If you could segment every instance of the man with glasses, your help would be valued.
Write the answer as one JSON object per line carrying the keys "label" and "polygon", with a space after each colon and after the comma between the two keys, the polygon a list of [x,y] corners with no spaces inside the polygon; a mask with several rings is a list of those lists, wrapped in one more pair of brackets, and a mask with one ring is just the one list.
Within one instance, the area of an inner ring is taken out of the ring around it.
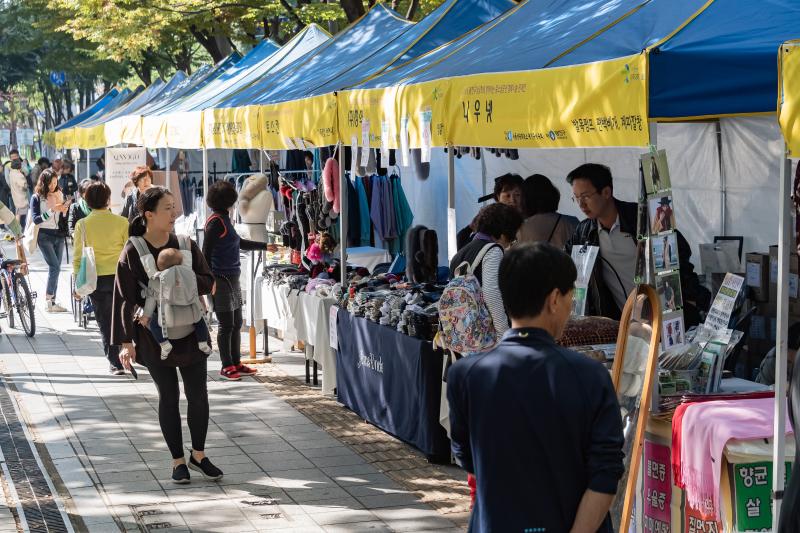
{"label": "man with glasses", "polygon": [[[573,246],[599,246],[599,252],[590,281],[586,312],[588,315],[603,316],[618,320],[628,296],[635,286],[634,282],[637,250],[637,237],[636,232],[638,207],[636,203],[621,201],[614,197],[612,173],[606,165],[587,163],[576,168],[568,174],[567,179],[573,190],[573,199],[587,218],[579,223],[572,237],[565,246],[567,253],[571,253]],[[677,232],[679,265],[684,305],[684,318],[687,328],[700,322],[699,309],[707,310],[710,302],[710,293],[700,284],[690,259],[692,250],[684,237]]]}

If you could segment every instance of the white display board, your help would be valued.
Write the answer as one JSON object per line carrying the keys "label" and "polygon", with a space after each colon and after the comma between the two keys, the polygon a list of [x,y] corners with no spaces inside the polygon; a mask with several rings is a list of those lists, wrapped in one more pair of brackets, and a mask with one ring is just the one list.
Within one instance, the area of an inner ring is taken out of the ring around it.
{"label": "white display board", "polygon": [[130,179],[131,172],[137,167],[146,165],[146,149],[143,147],[136,147],[132,148],[106,148],[105,159],[106,170],[105,171],[105,179],[111,190],[111,208],[112,212],[119,214],[124,206],[124,199],[121,195],[125,185]]}
{"label": "white display board", "polygon": [[17,144],[20,146],[30,146],[34,144],[34,137],[35,133],[33,129],[27,128],[23,129],[17,129]]}
{"label": "white display board", "polygon": [[9,146],[11,143],[11,131],[8,129],[0,129],[0,146]]}

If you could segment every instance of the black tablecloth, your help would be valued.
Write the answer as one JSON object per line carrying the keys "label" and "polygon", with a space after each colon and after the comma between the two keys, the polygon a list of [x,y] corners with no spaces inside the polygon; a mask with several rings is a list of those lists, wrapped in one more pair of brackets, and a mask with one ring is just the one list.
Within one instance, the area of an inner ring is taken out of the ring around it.
{"label": "black tablecloth", "polygon": [[337,359],[337,388],[339,401],[371,423],[417,448],[433,460],[440,461],[450,459],[449,441],[445,431],[439,423],[441,376],[444,354],[440,351],[434,351],[432,343],[406,336],[393,329],[352,315],[345,311],[339,311],[337,327],[339,349]]}

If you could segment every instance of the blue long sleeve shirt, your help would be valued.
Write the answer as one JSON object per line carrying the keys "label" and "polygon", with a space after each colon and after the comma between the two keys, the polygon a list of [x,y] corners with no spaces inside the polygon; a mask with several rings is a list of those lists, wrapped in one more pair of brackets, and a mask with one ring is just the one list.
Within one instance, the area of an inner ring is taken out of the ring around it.
{"label": "blue long sleeve shirt", "polygon": [[[477,477],[477,496],[470,523],[471,532],[523,533],[527,531],[568,532],[573,525],[581,499],[587,488],[600,493],[615,494],[623,472],[623,437],[620,410],[608,370],[601,364],[585,356],[557,345],[551,336],[542,329],[510,329],[495,349],[485,354],[464,357],[451,367],[447,376],[447,395],[450,407],[452,450],[461,467]],[[599,531],[613,533],[611,521],[608,516]]]}

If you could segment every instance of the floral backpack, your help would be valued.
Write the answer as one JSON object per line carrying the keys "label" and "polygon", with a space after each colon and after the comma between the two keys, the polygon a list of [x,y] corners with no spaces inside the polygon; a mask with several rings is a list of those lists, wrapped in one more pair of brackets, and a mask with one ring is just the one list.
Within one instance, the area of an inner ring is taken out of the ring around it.
{"label": "floral backpack", "polygon": [[494,347],[497,342],[497,337],[491,315],[484,301],[480,283],[474,272],[487,252],[497,244],[489,243],[484,246],[471,264],[464,262],[455,269],[455,276],[444,289],[439,304],[439,343],[444,349],[464,355],[487,351]]}

